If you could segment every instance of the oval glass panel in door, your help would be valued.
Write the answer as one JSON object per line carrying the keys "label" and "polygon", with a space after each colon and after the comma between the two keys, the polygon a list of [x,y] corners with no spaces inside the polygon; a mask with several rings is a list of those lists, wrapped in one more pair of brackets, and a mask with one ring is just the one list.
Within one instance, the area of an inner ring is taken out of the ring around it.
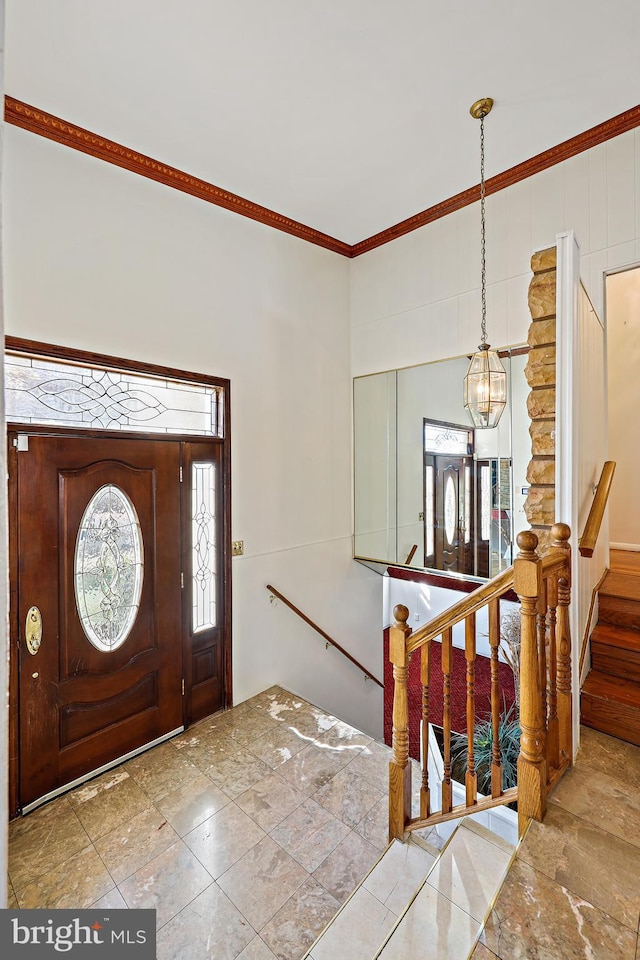
{"label": "oval glass panel in door", "polygon": [[444,514],[445,532],[448,544],[453,544],[456,522],[456,502],[455,485],[452,476],[448,476],[445,487],[444,504]]}
{"label": "oval glass panel in door", "polygon": [[142,590],[144,560],[142,535],[139,521],[134,505],[124,491],[112,483],[98,489],[87,505],[80,523],[75,550],[74,577],[76,604],[83,630],[91,643],[100,651],[112,651],[124,643],[136,618]]}

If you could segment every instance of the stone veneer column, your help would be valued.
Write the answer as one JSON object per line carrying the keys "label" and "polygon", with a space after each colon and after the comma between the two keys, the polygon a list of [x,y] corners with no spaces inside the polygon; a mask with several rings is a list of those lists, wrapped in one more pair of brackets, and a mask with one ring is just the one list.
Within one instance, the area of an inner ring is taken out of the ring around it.
{"label": "stone veneer column", "polygon": [[524,508],[527,519],[539,539],[538,553],[541,557],[548,551],[550,543],[550,529],[555,521],[555,422],[556,400],[556,248],[552,247],[534,254],[531,259],[531,268],[534,275],[529,286],[528,300],[532,321],[529,329],[528,342],[530,349],[525,375],[531,390],[526,401],[531,422],[529,430],[532,443],[532,457],[527,470],[529,489]]}

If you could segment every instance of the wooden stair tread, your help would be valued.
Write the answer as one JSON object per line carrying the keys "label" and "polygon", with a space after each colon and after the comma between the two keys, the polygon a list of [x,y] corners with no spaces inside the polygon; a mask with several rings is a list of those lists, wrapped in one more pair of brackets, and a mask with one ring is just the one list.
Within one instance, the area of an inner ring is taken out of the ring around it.
{"label": "wooden stair tread", "polygon": [[582,688],[582,694],[599,699],[616,702],[640,709],[640,684],[615,676],[591,670]]}
{"label": "wooden stair tread", "polygon": [[607,575],[599,591],[600,595],[608,596],[640,601],[640,575],[636,575],[632,573],[610,571]]}
{"label": "wooden stair tread", "polygon": [[597,643],[629,651],[636,652],[640,655],[640,631],[605,622],[599,621],[591,636],[591,643]]}
{"label": "wooden stair tread", "polygon": [[610,554],[610,571],[640,574],[640,551],[635,551],[615,549],[611,549]]}

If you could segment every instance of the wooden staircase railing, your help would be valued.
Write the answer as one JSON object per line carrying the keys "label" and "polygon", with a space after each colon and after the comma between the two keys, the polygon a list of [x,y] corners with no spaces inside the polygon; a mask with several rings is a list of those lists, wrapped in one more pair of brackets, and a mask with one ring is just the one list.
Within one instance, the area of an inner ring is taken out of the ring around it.
{"label": "wooden staircase railing", "polygon": [[604,464],[584,530],[583,534],[579,541],[579,552],[581,556],[591,558],[593,554],[606,508],[616,465],[615,461],[608,461]]}
{"label": "wooden staircase railing", "polygon": [[[568,612],[571,587],[570,528],[561,522],[552,527],[552,550],[542,560],[537,553],[538,538],[531,530],[520,533],[516,539],[520,551],[513,565],[413,634],[407,623],[410,611],[401,604],[394,609],[395,623],[390,630],[389,656],[393,666],[394,686],[392,747],[394,756],[389,766],[389,837],[403,839],[408,832],[517,800],[520,835],[531,818],[541,821],[546,811],[547,794],[572,761],[571,643]],[[517,787],[503,789],[501,751],[499,738],[500,706],[498,651],[500,640],[500,597],[513,588],[520,601],[521,637],[520,670],[520,752],[517,765]],[[491,715],[493,735],[490,796],[478,796],[474,749],[475,701],[476,613],[488,606],[489,640],[491,651]],[[454,625],[464,623],[466,674],[467,757],[465,777],[465,803],[453,806],[451,746],[451,651]],[[441,787],[441,809],[431,813],[427,742],[429,719],[431,641],[441,636],[443,696],[444,777]],[[411,817],[412,788],[409,755],[408,671],[411,657],[419,648],[421,657],[423,759],[419,817]]]}

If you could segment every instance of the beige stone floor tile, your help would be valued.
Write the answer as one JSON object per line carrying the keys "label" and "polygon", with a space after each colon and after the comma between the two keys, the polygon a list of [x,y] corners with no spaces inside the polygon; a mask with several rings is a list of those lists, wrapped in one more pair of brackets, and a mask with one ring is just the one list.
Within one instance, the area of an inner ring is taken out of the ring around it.
{"label": "beige stone floor tile", "polygon": [[396,840],[391,845],[382,858],[364,879],[363,886],[390,910],[399,915],[403,912],[434,865],[437,858],[414,843],[402,843]]}
{"label": "beige stone floor tile", "polygon": [[343,757],[317,748],[312,743],[293,757],[280,767],[278,772],[298,790],[309,797],[326,784],[342,769],[345,764]]}
{"label": "beige stone floor tile", "polygon": [[389,840],[389,820],[388,795],[384,795],[369,811],[355,827],[355,831],[380,851],[386,850]]}
{"label": "beige stone floor tile", "polygon": [[631,790],[626,783],[583,764],[568,771],[550,795],[548,805],[557,805],[575,815],[583,818],[604,830],[635,845],[640,847],[640,792]]}
{"label": "beige stone floor tile", "polygon": [[339,909],[341,904],[310,876],[260,931],[260,936],[280,960],[299,960],[324,929]]}
{"label": "beige stone floor tile", "polygon": [[622,923],[637,931],[640,914],[640,848],[629,843],[558,807],[550,807],[543,824],[532,822],[518,853],[519,858]]}
{"label": "beige stone floor tile", "polygon": [[[313,795],[314,800],[340,819],[351,828],[355,828],[372,808],[381,798],[380,790],[368,781],[354,774],[348,766],[341,770],[326,784]],[[388,804],[388,795],[385,790],[384,797]]]}
{"label": "beige stone floor tile", "polygon": [[269,960],[269,953],[262,957],[257,949],[252,956],[244,953],[244,949],[257,939],[255,931],[219,887],[214,882],[158,931],[157,946],[157,960],[235,960],[239,956],[246,956],[248,960]]}
{"label": "beige stone floor tile", "polygon": [[287,728],[282,724],[277,724],[275,729],[259,737],[251,743],[251,753],[271,768],[276,769],[297,754],[309,744],[308,738],[301,737]]}
{"label": "beige stone floor tile", "polygon": [[239,860],[257,843],[265,836],[264,831],[234,803],[230,803],[183,837],[184,841],[212,876],[217,879]]}
{"label": "beige stone floor tile", "polygon": [[127,909],[128,906],[118,888],[115,887],[90,905],[92,909],[110,910],[111,909]]}
{"label": "beige stone floor tile", "polygon": [[479,922],[483,921],[493,901],[510,864],[511,852],[503,849],[463,824],[458,828],[430,874],[427,883]]}
{"label": "beige stone floor tile", "polygon": [[178,837],[173,829],[153,806],[95,841],[95,846],[101,858],[117,884],[135,872],[174,843]]}
{"label": "beige stone floor tile", "polygon": [[172,743],[168,742],[159,745],[139,755],[126,763],[123,767],[147,795],[154,801],[160,799],[181,786],[198,777],[199,771]]}
{"label": "beige stone floor tile", "polygon": [[89,846],[75,854],[53,869],[17,891],[19,906],[24,909],[42,908],[57,909],[78,909],[87,907],[114,887],[114,881],[108,872],[93,846]]}
{"label": "beige stone floor tile", "polygon": [[319,745],[325,745],[345,752],[353,758],[358,754],[363,747],[368,746],[374,742],[372,737],[342,721],[338,720],[329,730],[317,737],[315,743]]}
{"label": "beige stone floor tile", "polygon": [[237,746],[250,749],[253,741],[263,736],[273,735],[280,726],[278,722],[260,711],[252,710],[246,715],[230,719],[227,724],[227,729]]}
{"label": "beige stone floor tile", "polygon": [[429,944],[429,960],[460,960],[467,957],[477,938],[480,927],[478,922],[428,884],[425,884],[396,928],[380,954],[380,960],[404,960],[415,955],[416,944]]}
{"label": "beige stone floor tile", "polygon": [[349,772],[358,775],[371,783],[382,792],[388,792],[389,765],[392,755],[391,750],[382,744],[374,742],[363,748],[349,765]]}
{"label": "beige stone floor tile", "polygon": [[200,862],[181,840],[177,842],[157,856],[134,874],[119,884],[119,889],[129,908],[136,909],[155,909],[157,926],[161,927],[206,889],[211,884],[213,879]]}
{"label": "beige stone floor tile", "polygon": [[576,759],[576,767],[587,766],[604,774],[613,776],[622,780],[636,791],[640,790],[640,747],[614,738],[583,725],[580,729],[580,747]]}
{"label": "beige stone floor tile", "polygon": [[267,834],[282,821],[305,800],[305,795],[299,792],[276,772],[272,772],[259,781],[236,799],[237,805],[255,821]]}
{"label": "beige stone floor tile", "polygon": [[253,847],[236,863],[218,879],[218,884],[254,928],[259,931],[269,921],[308,878],[308,873],[270,837],[266,836]]}
{"label": "beige stone floor tile", "polygon": [[237,751],[231,755],[225,755],[209,766],[204,772],[226,794],[233,799],[239,796],[272,771],[268,766],[246,751]]}
{"label": "beige stone floor tile", "polygon": [[310,873],[317,869],[321,864],[349,834],[349,828],[313,800],[308,799],[297,807],[284,821],[271,831],[272,838],[291,856]]}
{"label": "beige stone floor tile", "polygon": [[191,763],[201,772],[223,759],[237,754],[237,744],[226,731],[226,725],[220,725],[217,729],[199,732],[191,728],[172,741],[172,745],[182,758],[187,760]]}
{"label": "beige stone floor tile", "polygon": [[16,892],[38,877],[48,873],[77,853],[85,849],[89,842],[88,836],[66,797],[62,797],[14,821],[9,826],[9,844],[8,871]]}
{"label": "beige stone floor tile", "polygon": [[630,960],[635,958],[637,937],[636,933],[517,858],[506,879],[497,901],[486,922],[481,938],[482,942],[502,960]]}
{"label": "beige stone floor tile", "polygon": [[478,943],[475,948],[471,956],[470,960],[501,960],[495,956],[497,955],[492,952],[482,943]]}
{"label": "beige stone floor tile", "polygon": [[355,832],[351,832],[335,849],[314,872],[314,877],[338,900],[342,903],[349,897],[380,856],[380,851]]}
{"label": "beige stone floor tile", "polygon": [[87,783],[72,791],[68,796],[71,805],[92,841],[101,837],[151,806],[151,801],[149,797],[121,766]]}
{"label": "beige stone floor tile", "polygon": [[248,945],[238,956],[237,960],[278,960],[272,952],[260,937],[255,937]]}
{"label": "beige stone floor tile", "polygon": [[[370,960],[381,945],[397,920],[397,916],[364,888],[360,888],[354,894],[337,917],[311,950],[310,960],[363,960]],[[415,950],[406,957],[416,957]]]}
{"label": "beige stone floor tile", "polygon": [[202,823],[229,803],[230,799],[222,790],[207,777],[203,774],[191,781],[184,786],[172,792],[156,802],[155,806],[171,825],[179,836],[183,836]]}

